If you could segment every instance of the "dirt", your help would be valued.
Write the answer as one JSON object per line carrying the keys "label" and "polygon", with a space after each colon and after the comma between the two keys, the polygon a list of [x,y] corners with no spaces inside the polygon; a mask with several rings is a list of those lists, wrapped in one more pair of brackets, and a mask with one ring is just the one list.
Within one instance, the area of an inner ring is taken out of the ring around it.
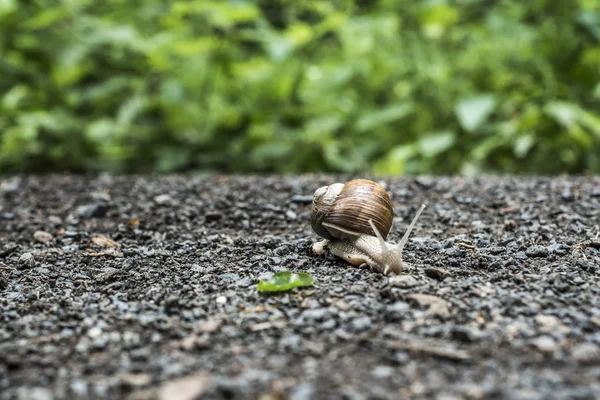
{"label": "dirt", "polygon": [[[154,398],[263,399],[391,399],[395,398],[478,399],[600,399],[600,178],[399,178],[383,180],[392,196],[396,218],[389,240],[398,241],[421,203],[428,204],[405,250],[406,272],[394,278],[353,267],[333,256],[314,256],[309,248],[317,239],[308,222],[311,195],[319,186],[351,178],[347,176],[232,177],[214,176],[118,177],[106,176],[3,177],[0,183],[0,399]],[[281,270],[304,271],[314,276],[315,286],[275,295],[258,294],[255,284]]]}

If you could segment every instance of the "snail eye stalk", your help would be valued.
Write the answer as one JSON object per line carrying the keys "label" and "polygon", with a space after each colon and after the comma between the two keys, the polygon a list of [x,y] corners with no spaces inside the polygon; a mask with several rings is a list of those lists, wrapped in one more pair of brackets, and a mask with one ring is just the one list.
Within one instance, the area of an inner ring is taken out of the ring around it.
{"label": "snail eye stalk", "polygon": [[385,241],[377,228],[371,219],[369,219],[369,223],[379,241],[381,247],[383,252],[387,252],[389,251],[389,247],[387,243]]}
{"label": "snail eye stalk", "polygon": [[400,242],[399,243],[396,247],[397,249],[401,252],[406,244],[413,229],[418,219],[423,211],[426,207],[423,203],[415,216],[412,221]]}

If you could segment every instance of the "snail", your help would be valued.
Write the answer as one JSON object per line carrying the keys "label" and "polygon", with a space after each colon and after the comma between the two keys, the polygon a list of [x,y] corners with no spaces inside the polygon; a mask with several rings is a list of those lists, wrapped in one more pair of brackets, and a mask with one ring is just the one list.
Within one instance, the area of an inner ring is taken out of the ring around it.
{"label": "snail", "polygon": [[410,234],[425,206],[421,206],[398,245],[385,241],[392,226],[393,214],[393,206],[389,195],[384,188],[372,181],[364,179],[357,179],[344,183],[337,183],[317,189],[313,196],[310,221],[313,231],[324,240],[313,244],[312,249],[315,254],[323,255],[328,250],[333,254],[348,261],[352,265],[373,270],[386,275],[391,272],[399,274],[404,266],[402,259],[402,251],[408,240]]}

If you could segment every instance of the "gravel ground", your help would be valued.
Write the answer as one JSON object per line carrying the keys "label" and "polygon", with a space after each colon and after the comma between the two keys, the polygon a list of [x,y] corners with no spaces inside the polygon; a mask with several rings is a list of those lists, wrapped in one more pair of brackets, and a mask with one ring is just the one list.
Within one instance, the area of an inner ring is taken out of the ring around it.
{"label": "gravel ground", "polygon": [[[310,244],[317,240],[308,223],[311,193],[321,185],[349,179],[341,176],[265,177],[174,176],[168,177],[52,176],[48,177],[3,177],[0,186],[0,399],[120,398],[133,399],[205,398],[212,399],[384,399],[393,398],[482,399],[600,399],[600,178],[400,178],[384,181],[394,201],[396,219],[389,240],[398,241],[421,203],[428,204],[405,251],[406,274],[391,278],[350,266],[330,255],[319,257],[311,254]],[[286,269],[309,272],[315,279],[315,286],[277,295],[258,294],[257,281]]]}

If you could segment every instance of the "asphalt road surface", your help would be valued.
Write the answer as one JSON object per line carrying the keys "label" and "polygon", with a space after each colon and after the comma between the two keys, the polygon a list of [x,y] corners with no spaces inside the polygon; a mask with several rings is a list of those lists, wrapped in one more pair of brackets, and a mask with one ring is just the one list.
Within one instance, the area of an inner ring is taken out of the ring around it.
{"label": "asphalt road surface", "polygon": [[[0,183],[0,399],[66,399],[89,398],[164,399],[420,399],[599,399],[600,391],[600,178],[398,178],[383,180],[393,198],[396,219],[389,240],[398,241],[421,203],[428,204],[405,250],[406,272],[394,278],[351,266],[331,255],[313,256],[310,245],[317,240],[308,222],[311,195],[321,185],[348,180],[348,176],[229,177],[225,176],[117,177],[105,176],[2,177]],[[257,293],[257,282],[283,270],[304,271],[314,276],[314,286],[274,295]]]}

